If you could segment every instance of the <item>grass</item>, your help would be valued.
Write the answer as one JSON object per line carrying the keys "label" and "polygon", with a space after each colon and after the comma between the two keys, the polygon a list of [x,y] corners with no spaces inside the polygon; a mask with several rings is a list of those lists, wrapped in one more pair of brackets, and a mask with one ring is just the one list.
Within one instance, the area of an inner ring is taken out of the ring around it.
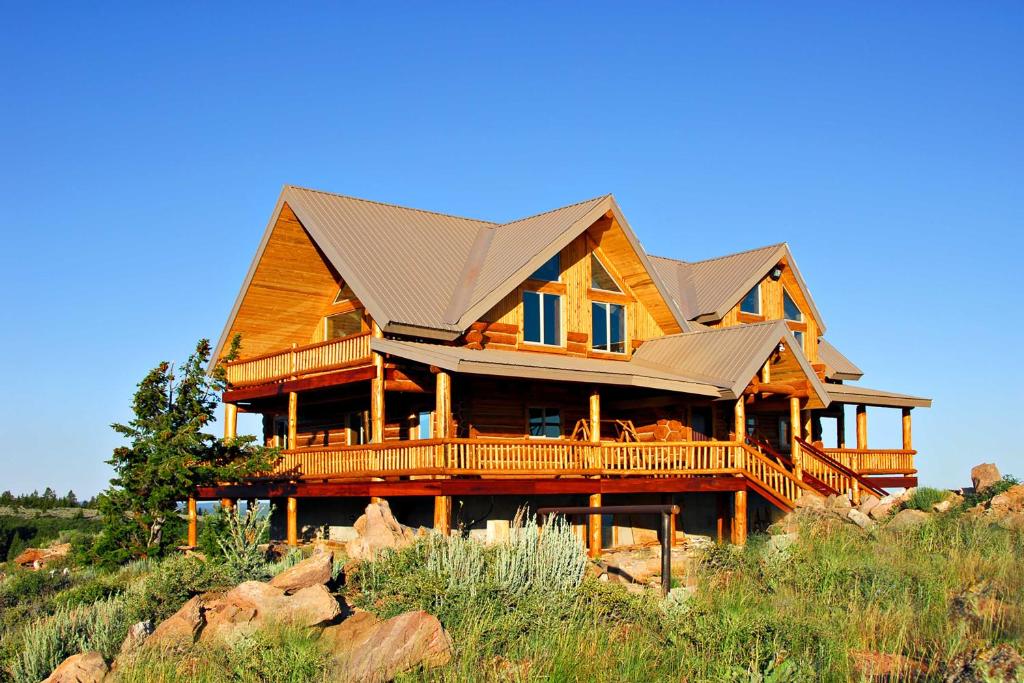
{"label": "grass", "polygon": [[926,512],[931,512],[934,505],[939,503],[949,497],[949,492],[934,488],[926,487],[917,487],[907,500],[905,504],[905,508],[918,510]]}

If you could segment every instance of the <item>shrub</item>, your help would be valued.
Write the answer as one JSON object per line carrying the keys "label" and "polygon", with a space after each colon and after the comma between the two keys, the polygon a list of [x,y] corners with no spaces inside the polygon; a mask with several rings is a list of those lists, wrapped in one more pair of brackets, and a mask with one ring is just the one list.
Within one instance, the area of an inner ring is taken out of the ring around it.
{"label": "shrub", "polygon": [[943,490],[927,487],[917,487],[905,503],[905,508],[918,510],[926,512],[931,512],[934,505],[944,500],[948,497],[949,493]]}
{"label": "shrub", "polygon": [[992,498],[1005,492],[1021,482],[1017,478],[1011,475],[1004,475],[1001,479],[981,491],[973,491],[965,496],[964,507],[972,507],[990,501]]}
{"label": "shrub", "polygon": [[534,516],[527,516],[522,524],[523,514],[517,514],[517,522],[510,531],[510,542],[496,546],[493,567],[493,578],[498,586],[513,593],[520,593],[528,590],[553,591],[564,591],[577,588],[582,580],[587,564],[586,556],[580,539],[576,537],[571,526],[562,516],[552,515],[547,518],[542,528],[537,526]]}
{"label": "shrub", "polygon": [[152,573],[145,577],[138,589],[139,595],[135,601],[134,610],[135,622],[150,618],[155,622],[167,618],[175,612],[191,597],[208,591],[226,588],[235,584],[234,573],[221,563],[205,562],[194,557],[174,556],[162,561]]}
{"label": "shrub", "polygon": [[266,541],[269,535],[270,517],[272,510],[264,512],[259,504],[249,508],[243,516],[236,508],[222,512],[222,516],[225,523],[225,532],[216,539],[227,567],[239,582],[263,577],[266,570],[266,560],[264,551],[259,546]]}

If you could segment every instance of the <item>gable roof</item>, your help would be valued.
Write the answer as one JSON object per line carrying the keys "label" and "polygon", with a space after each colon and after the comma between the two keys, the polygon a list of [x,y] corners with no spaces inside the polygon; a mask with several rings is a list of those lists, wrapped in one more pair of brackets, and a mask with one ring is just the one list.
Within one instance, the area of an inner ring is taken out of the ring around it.
{"label": "gable roof", "polygon": [[823,338],[819,338],[818,343],[819,360],[826,365],[826,375],[829,379],[848,380],[859,380],[863,375],[863,371],[845,356],[835,347]]}
{"label": "gable roof", "polygon": [[453,372],[545,380],[555,380],[653,388],[718,398],[722,392],[718,386],[676,371],[616,360],[585,358],[556,354],[519,352],[500,350],[473,350],[468,348],[402,340],[373,338],[370,347],[377,352],[439,367]]}
{"label": "gable roof", "polygon": [[775,264],[785,259],[811,309],[811,314],[824,332],[825,325],[805,282],[786,243],[780,243],[696,262],[689,262],[663,257],[650,257],[669,285],[675,284],[674,295],[678,301],[687,301],[679,306],[689,309],[689,319],[701,322],[719,320],[756,284],[762,280]]}
{"label": "gable roof", "polygon": [[216,354],[220,353],[283,207],[287,205],[339,276],[350,285],[371,316],[386,332],[451,341],[535,271],[541,265],[605,214],[613,214],[681,330],[688,329],[686,319],[676,306],[670,288],[663,283],[610,194],[503,224],[415,209],[287,185],[283,189],[219,341]]}
{"label": "gable roof", "polygon": [[645,342],[635,353],[631,362],[677,371],[692,377],[700,377],[723,386],[735,397],[739,397],[780,341],[784,342],[802,369],[815,393],[826,407],[830,399],[825,387],[819,380],[784,321],[767,322],[722,328],[706,328],[698,331],[663,337]]}

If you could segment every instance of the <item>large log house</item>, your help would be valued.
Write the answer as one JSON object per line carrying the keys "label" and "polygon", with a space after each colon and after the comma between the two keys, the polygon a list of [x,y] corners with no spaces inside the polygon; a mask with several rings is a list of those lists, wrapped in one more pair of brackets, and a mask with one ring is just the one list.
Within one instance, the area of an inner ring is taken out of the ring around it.
{"label": "large log house", "polygon": [[[675,528],[744,542],[748,527],[766,524],[809,491],[860,495],[916,483],[910,412],[930,400],[851,385],[862,372],[824,339],[825,323],[785,243],[693,263],[646,254],[611,194],[507,223],[491,223],[288,186],[284,187],[217,346],[218,355],[236,333],[242,335],[242,356],[227,366],[231,388],[224,393],[226,439],[236,436],[238,411],[261,414],[265,441],[283,450],[275,470],[244,484],[199,489],[189,503],[194,534],[195,499],[269,498],[276,503],[275,531],[295,545],[302,531],[321,526],[342,540],[369,499],[387,498],[400,521],[480,534],[496,531],[522,504],[592,505],[670,500],[683,507]],[[654,520],[592,517],[579,527],[590,549],[653,539]],[[868,448],[867,406],[900,409],[904,440],[899,448]],[[856,406],[856,444],[845,444],[846,405]],[[835,448],[823,447],[824,421],[833,422]]]}

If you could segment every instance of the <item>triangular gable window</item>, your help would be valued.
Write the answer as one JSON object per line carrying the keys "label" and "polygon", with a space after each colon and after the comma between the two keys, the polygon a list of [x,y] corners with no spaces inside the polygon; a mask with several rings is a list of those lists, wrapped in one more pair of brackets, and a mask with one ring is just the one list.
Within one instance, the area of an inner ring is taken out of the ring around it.
{"label": "triangular gable window", "polygon": [[343,283],[338,293],[334,299],[333,304],[339,304],[345,301],[356,299],[355,293],[347,283]]}
{"label": "triangular gable window", "polygon": [[803,313],[785,289],[783,289],[783,298],[784,316],[786,320],[797,321],[803,321]]}
{"label": "triangular gable window", "polygon": [[622,290],[594,252],[591,252],[591,267],[592,271],[591,284],[591,288],[605,291],[621,293]]}

